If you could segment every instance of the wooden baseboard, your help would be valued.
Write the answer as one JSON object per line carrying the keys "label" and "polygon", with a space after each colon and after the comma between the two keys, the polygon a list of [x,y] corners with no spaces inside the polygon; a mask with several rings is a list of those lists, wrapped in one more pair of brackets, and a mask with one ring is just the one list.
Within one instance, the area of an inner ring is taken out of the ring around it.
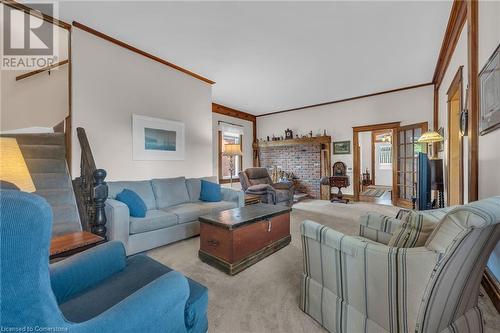
{"label": "wooden baseboard", "polygon": [[486,267],[484,274],[483,273],[482,285],[498,312],[499,314],[500,312],[500,284],[489,269],[487,268]]}

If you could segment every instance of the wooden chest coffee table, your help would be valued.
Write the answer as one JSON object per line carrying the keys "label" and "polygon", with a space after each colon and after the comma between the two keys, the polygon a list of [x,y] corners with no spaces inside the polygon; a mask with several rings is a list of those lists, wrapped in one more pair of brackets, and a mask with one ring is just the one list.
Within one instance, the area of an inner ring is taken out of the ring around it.
{"label": "wooden chest coffee table", "polygon": [[291,208],[284,206],[277,206],[260,203],[253,205],[228,210],[213,214],[201,216],[199,219],[200,223],[200,242],[199,259],[229,274],[234,275],[289,244],[291,240],[290,229],[290,214]]}

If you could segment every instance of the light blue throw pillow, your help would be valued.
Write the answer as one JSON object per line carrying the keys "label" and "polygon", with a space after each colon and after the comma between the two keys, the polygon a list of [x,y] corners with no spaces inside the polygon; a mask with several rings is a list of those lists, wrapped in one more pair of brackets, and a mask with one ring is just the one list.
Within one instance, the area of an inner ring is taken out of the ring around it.
{"label": "light blue throw pillow", "polygon": [[201,188],[200,199],[201,201],[210,202],[220,202],[222,199],[221,192],[221,188],[220,184],[215,183],[207,181],[202,179],[201,182]]}
{"label": "light blue throw pillow", "polygon": [[125,203],[129,209],[130,216],[135,217],[143,218],[146,216],[147,206],[139,195],[133,191],[128,189],[125,189],[116,196],[116,200]]}

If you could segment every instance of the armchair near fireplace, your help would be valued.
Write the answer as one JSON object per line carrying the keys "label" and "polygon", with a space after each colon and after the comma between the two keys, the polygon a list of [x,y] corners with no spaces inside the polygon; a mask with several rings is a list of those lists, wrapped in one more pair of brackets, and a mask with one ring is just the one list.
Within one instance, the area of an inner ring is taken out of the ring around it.
{"label": "armchair near fireplace", "polygon": [[271,204],[277,204],[291,206],[293,205],[294,186],[292,182],[283,182],[273,183],[266,168],[254,167],[256,168],[249,168],[239,173],[239,177],[242,188],[247,194],[258,195],[261,197],[261,202]]}

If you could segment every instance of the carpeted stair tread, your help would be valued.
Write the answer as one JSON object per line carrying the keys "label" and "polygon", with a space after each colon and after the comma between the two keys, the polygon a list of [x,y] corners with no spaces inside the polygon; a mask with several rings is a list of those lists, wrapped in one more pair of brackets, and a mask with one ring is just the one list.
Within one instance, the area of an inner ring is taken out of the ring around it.
{"label": "carpeted stair tread", "polygon": [[34,133],[32,134],[3,134],[2,137],[15,137],[19,145],[58,145],[65,146],[65,137],[64,133]]}
{"label": "carpeted stair tread", "polygon": [[30,158],[25,160],[30,173],[66,173],[66,161],[63,159],[58,159],[38,158],[34,159]]}
{"label": "carpeted stair tread", "polygon": [[67,221],[71,222],[75,221],[75,222],[79,223],[75,218],[77,215],[74,214],[78,214],[77,209],[75,205],[67,204],[54,204],[56,205],[52,205],[53,217],[53,224],[59,224]]}
{"label": "carpeted stair tread", "polygon": [[56,189],[38,190],[34,192],[34,193],[46,199],[48,203],[52,206],[57,205],[71,204],[75,204],[73,196],[73,189],[66,188]]}
{"label": "carpeted stair tread", "polygon": [[72,189],[71,181],[70,180],[68,174],[64,173],[32,173],[31,176],[36,189],[38,190],[59,189]]}
{"label": "carpeted stair tread", "polygon": [[19,146],[23,155],[24,159],[65,159],[66,150],[65,152],[65,146],[57,145],[27,145],[21,144]]}
{"label": "carpeted stair tread", "polygon": [[3,136],[16,138],[22,153],[36,189],[35,193],[45,198],[52,208],[53,214],[53,236],[57,236],[82,230],[79,213],[76,203],[71,177],[68,169],[66,160],[65,137],[64,133],[38,133],[36,134],[19,134],[1,135]]}

